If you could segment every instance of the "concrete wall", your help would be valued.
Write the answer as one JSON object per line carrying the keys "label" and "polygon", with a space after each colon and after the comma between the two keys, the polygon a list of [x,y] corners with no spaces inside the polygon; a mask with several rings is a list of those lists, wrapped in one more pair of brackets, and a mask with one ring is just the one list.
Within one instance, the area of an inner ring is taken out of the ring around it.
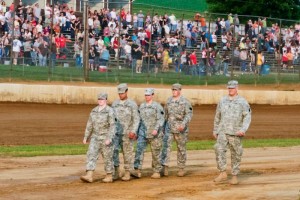
{"label": "concrete wall", "polygon": [[[80,86],[58,85],[38,85],[22,84],[0,83],[0,102],[29,102],[44,103],[67,104],[95,104],[97,101],[96,97],[99,92],[107,92],[109,96],[109,104],[115,99],[118,98],[116,87],[102,87]],[[300,105],[300,91],[273,91],[251,90],[240,90],[239,94],[243,96],[248,100],[250,104],[260,104],[283,105]],[[221,97],[227,93],[226,89],[222,90],[185,89],[184,88],[182,94],[191,101],[193,105],[208,104],[215,104],[219,101]],[[144,99],[144,88],[133,88],[129,87],[129,97],[136,100],[139,105]],[[171,89],[156,89],[155,98],[158,102],[165,103],[167,98],[171,93]]]}

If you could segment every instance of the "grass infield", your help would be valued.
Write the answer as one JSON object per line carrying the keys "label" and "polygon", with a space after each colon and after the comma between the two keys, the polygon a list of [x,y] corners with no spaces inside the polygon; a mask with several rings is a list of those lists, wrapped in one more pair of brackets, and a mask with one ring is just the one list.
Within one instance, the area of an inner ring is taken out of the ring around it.
{"label": "grass infield", "polygon": [[[172,84],[176,82],[186,85],[218,85],[227,83],[229,79],[234,79],[238,80],[240,84],[256,85],[257,84],[275,84],[277,85],[282,83],[287,84],[299,83],[300,79],[300,74],[294,73],[281,73],[281,74],[272,72],[269,75],[259,76],[252,74],[247,74],[241,75],[240,72],[234,72],[233,77],[227,77],[222,75],[204,76],[206,75],[196,76],[184,75],[184,73],[177,73],[173,71],[162,73],[143,73],[139,74],[133,73],[131,69],[127,68],[117,69],[119,68],[114,68],[104,73],[96,71],[89,72],[88,79],[89,82],[108,83],[118,83],[122,82],[144,84]],[[79,81],[83,81],[84,73],[82,68],[68,67],[70,68],[57,67],[53,68],[30,66],[32,67],[16,66],[11,67],[9,66],[0,65],[0,82],[7,82],[7,80],[14,81],[64,81],[68,82]]]}
{"label": "grass infield", "polygon": [[[60,145],[33,145],[11,146],[0,146],[0,157],[24,157],[45,156],[70,155],[81,155],[86,154],[88,145],[78,144],[65,144]],[[243,146],[246,148],[271,147],[279,147],[300,146],[300,139],[296,138],[290,139],[247,139],[243,141]],[[215,143],[215,140],[203,140],[199,141],[191,141],[187,143],[187,150],[212,150]],[[176,146],[173,142],[172,151],[176,150]],[[148,144],[147,151],[151,150],[150,149]]]}

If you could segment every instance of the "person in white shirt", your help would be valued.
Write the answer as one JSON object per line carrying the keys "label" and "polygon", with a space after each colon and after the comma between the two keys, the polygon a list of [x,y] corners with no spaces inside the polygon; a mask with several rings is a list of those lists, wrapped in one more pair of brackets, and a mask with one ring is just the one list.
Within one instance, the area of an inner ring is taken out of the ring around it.
{"label": "person in white shirt", "polygon": [[12,18],[12,14],[10,10],[5,13],[5,18],[7,22]]}
{"label": "person in white shirt", "polygon": [[111,27],[112,24],[112,29],[115,29],[116,28],[116,24],[114,20],[112,19],[111,19],[108,24],[108,27]]}
{"label": "person in white shirt", "polygon": [[125,54],[126,58],[126,62],[127,60],[129,67],[131,64],[132,58],[131,53],[132,49],[131,45],[127,44],[129,43],[127,42],[124,47]]}
{"label": "person in white shirt", "polygon": [[173,15],[175,14],[171,14],[171,16],[169,16],[171,27],[171,32],[174,32],[172,33],[176,32],[177,28],[177,21],[175,16]]}
{"label": "person in white shirt", "polygon": [[41,17],[41,8],[40,8],[38,3],[37,2],[33,9],[33,13],[36,21],[38,22]]}
{"label": "person in white shirt", "polygon": [[50,6],[48,2],[45,7],[45,21],[46,23],[50,23],[51,21],[52,8]]}
{"label": "person in white shirt", "polygon": [[170,33],[170,29],[168,25],[167,24],[162,27],[164,27],[166,36],[168,36]]}
{"label": "person in white shirt", "polygon": [[37,33],[42,33],[43,29],[43,27],[39,21],[38,24],[36,26]]}
{"label": "person in white shirt", "polygon": [[130,12],[127,12],[126,16],[126,20],[127,26],[130,25],[131,25],[132,19],[132,14],[131,16]]}
{"label": "person in white shirt", "polygon": [[12,48],[13,52],[13,64],[16,65],[17,65],[17,62],[18,56],[20,52],[22,46],[23,46],[21,42],[18,37],[14,37],[16,38],[13,40],[13,50]]}
{"label": "person in white shirt", "polygon": [[117,16],[114,8],[110,13],[111,19],[116,20],[117,20]]}
{"label": "person in white shirt", "polygon": [[93,29],[94,28],[94,24],[92,16],[91,15],[88,19],[88,21],[89,29]]}
{"label": "person in white shirt", "polygon": [[99,38],[97,42],[98,45],[101,50],[104,45],[104,39],[103,41],[102,36],[99,36]]}

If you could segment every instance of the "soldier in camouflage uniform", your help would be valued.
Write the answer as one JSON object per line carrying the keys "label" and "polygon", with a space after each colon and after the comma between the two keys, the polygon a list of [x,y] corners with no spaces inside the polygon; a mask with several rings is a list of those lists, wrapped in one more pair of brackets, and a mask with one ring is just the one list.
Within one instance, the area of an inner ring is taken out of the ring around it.
{"label": "soldier in camouflage uniform", "polygon": [[188,126],[193,114],[193,110],[190,102],[186,98],[181,95],[181,91],[182,87],[180,84],[172,84],[172,97],[168,98],[165,107],[165,118],[167,122],[166,129],[167,130],[169,129],[170,134],[167,138],[167,146],[164,153],[166,158],[161,162],[164,163],[164,175],[168,177],[168,165],[170,157],[171,149],[173,138],[175,139],[177,146],[177,164],[179,168],[177,175],[181,177],[185,175],[184,169],[186,165],[186,158],[187,160],[186,151],[186,143],[188,139]]}
{"label": "soldier in camouflage uniform", "polygon": [[114,110],[118,121],[117,124],[117,131],[114,140],[114,153],[113,158],[115,169],[114,179],[117,179],[121,175],[119,167],[119,153],[120,147],[122,148],[124,163],[125,174],[122,178],[123,181],[130,181],[130,171],[133,165],[133,159],[134,149],[133,144],[136,139],[137,135],[136,135],[139,125],[140,118],[139,117],[137,104],[132,100],[128,98],[127,94],[128,92],[128,88],[127,84],[123,83],[123,84],[118,85],[118,89],[119,99],[113,102],[112,107]]}
{"label": "soldier in camouflage uniform", "polygon": [[116,131],[115,126],[116,119],[112,108],[107,105],[107,93],[100,93],[98,96],[98,106],[92,109],[87,124],[83,141],[85,145],[90,138],[90,142],[87,154],[86,175],[80,177],[82,181],[87,182],[93,182],[93,173],[96,167],[96,163],[101,152],[104,162],[104,168],[107,176],[103,180],[103,182],[113,182],[112,174],[114,170],[113,161],[113,144],[112,140],[114,136]]}
{"label": "soldier in camouflage uniform", "polygon": [[234,80],[229,81],[227,86],[228,90],[228,95],[222,98],[218,104],[214,121],[214,125],[213,134],[217,141],[214,147],[216,156],[217,166],[220,172],[219,176],[213,180],[217,183],[227,181],[226,164],[226,153],[228,146],[231,153],[231,168],[232,178],[230,182],[232,184],[238,184],[238,180],[237,176],[240,171],[240,164],[243,151],[242,144],[242,139],[249,127],[251,122],[251,111],[250,107],[248,103],[243,97],[239,96],[237,90],[238,82]]}
{"label": "soldier in camouflage uniform", "polygon": [[141,171],[143,162],[144,154],[145,149],[148,143],[150,144],[152,156],[152,160],[153,174],[150,178],[160,178],[160,174],[162,167],[160,161],[161,150],[162,144],[162,138],[163,134],[162,129],[165,121],[164,116],[164,111],[162,106],[158,102],[153,101],[154,93],[154,89],[148,87],[145,91],[145,98],[146,102],[142,103],[139,108],[139,111],[141,120],[139,129],[138,134],[137,147],[135,157],[134,165],[135,171],[131,174],[139,179],[141,176]]}

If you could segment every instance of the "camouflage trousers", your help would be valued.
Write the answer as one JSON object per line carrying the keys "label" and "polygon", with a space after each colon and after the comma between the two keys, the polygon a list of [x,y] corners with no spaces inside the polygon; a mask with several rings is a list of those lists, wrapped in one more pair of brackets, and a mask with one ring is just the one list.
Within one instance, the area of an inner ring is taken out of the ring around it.
{"label": "camouflage trousers", "polygon": [[229,147],[231,154],[231,170],[232,175],[236,175],[239,174],[240,170],[240,166],[241,158],[243,153],[242,142],[242,137],[234,136],[231,135],[219,134],[217,140],[216,144],[214,146],[216,156],[217,166],[218,168],[221,172],[226,171],[227,164],[227,160],[226,156],[227,148]]}
{"label": "camouflage trousers", "polygon": [[168,142],[170,135],[170,130],[168,124],[166,124],[164,131],[164,133],[162,141],[162,145],[161,160],[161,164],[164,166],[168,164],[166,164],[167,156],[168,146]]}
{"label": "camouflage trousers", "polygon": [[151,144],[150,145],[152,156],[152,163],[153,171],[156,172],[160,172],[162,168],[160,160],[161,156],[162,140],[162,134],[160,134],[156,137],[152,138],[147,138],[143,136],[139,136],[137,142],[137,146],[135,155],[134,166],[135,169],[142,169],[143,162],[144,156],[144,152],[147,146],[147,143]]}
{"label": "camouflage trousers", "polygon": [[187,134],[188,136],[188,131],[186,131],[182,133],[171,133],[170,130],[167,125],[165,129],[165,134],[163,140],[163,144],[161,160],[162,165],[167,166],[169,165],[170,158],[172,145],[173,139],[176,141],[177,149],[177,164],[179,168],[185,168],[186,164],[187,157],[186,150],[186,144],[188,139]]}
{"label": "camouflage trousers", "polygon": [[114,138],[114,147],[113,158],[114,166],[118,167],[120,165],[119,156],[120,149],[122,149],[123,156],[124,160],[124,169],[126,170],[130,170],[132,169],[134,149],[133,143],[134,145],[134,140],[133,140],[129,138],[127,133],[124,134],[116,134]]}
{"label": "camouflage trousers", "polygon": [[114,171],[113,160],[112,161],[113,153],[113,144],[107,145],[105,145],[105,140],[99,140],[95,138],[92,137],[89,145],[87,153],[86,170],[89,171],[94,171],[96,167],[96,163],[99,157],[99,153],[102,156],[104,164],[104,169],[106,173],[111,173]]}

